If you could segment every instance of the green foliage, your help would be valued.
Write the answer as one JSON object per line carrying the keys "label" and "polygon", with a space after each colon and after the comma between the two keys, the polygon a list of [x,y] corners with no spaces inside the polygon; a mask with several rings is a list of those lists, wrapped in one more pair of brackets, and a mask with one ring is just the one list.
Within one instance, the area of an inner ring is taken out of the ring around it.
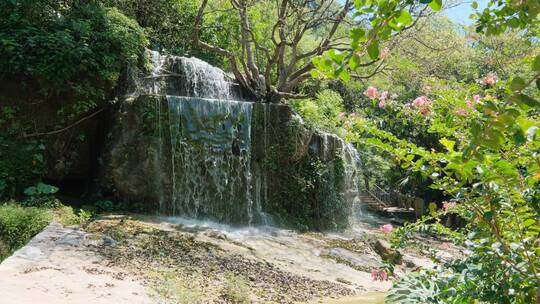
{"label": "green foliage", "polygon": [[95,217],[96,215],[92,212],[88,210],[80,209],[79,210],[77,214],[79,221],[79,223],[83,224],[92,221]]}
{"label": "green foliage", "polygon": [[39,181],[45,170],[45,164],[43,154],[45,147],[38,142],[29,142],[25,143],[10,136],[0,135],[0,198],[9,198],[18,195],[26,187]]}
{"label": "green foliage", "polygon": [[[200,0],[166,0],[162,1],[144,0],[140,1],[128,0],[100,0],[106,7],[115,7],[128,16],[136,20],[145,31],[149,39],[151,48],[178,55],[187,56],[194,56],[202,59],[214,64],[223,65],[224,58],[203,51],[195,47],[192,41],[193,28],[200,3]],[[204,39],[222,47],[227,47],[231,42],[228,35],[223,35],[223,27],[231,29],[234,27],[230,25],[231,18],[217,18],[209,21],[213,25],[204,28],[201,34]]]}
{"label": "green foliage", "polygon": [[[428,272],[416,278],[420,283],[407,278],[396,285],[396,290],[391,295],[399,294],[401,298],[415,302],[419,294],[435,295],[426,301],[430,303],[448,302],[465,303],[475,299],[491,303],[532,303],[537,295],[540,269],[538,239],[540,235],[540,213],[538,209],[540,169],[538,154],[540,150],[539,122],[537,101],[539,94],[530,87],[540,75],[532,63],[533,75],[527,80],[517,79],[485,83],[481,97],[468,109],[457,114],[458,109],[466,109],[464,97],[457,95],[441,95],[440,99],[433,102],[432,113],[423,116],[429,123],[429,131],[439,134],[441,147],[429,150],[380,130],[360,119],[353,125],[358,135],[352,135],[356,140],[391,153],[402,167],[421,173],[432,180],[432,187],[440,190],[453,199],[457,206],[444,212],[436,213],[406,229],[421,231],[429,230],[445,235],[466,246],[470,254],[446,265],[438,271]],[[454,213],[467,220],[467,226],[456,232],[441,228],[438,218],[446,212]],[[415,241],[409,238],[407,233],[397,235],[401,241],[394,243],[399,247]],[[421,289],[405,293],[401,291],[416,286]]]}
{"label": "green foliage", "polygon": [[417,5],[424,6],[428,5],[434,11],[439,11],[442,7],[442,0],[434,0],[418,1],[408,0],[404,1],[394,0],[384,1],[356,0],[354,4],[353,18],[358,18],[369,16],[369,25],[362,23],[350,30],[350,40],[351,50],[342,52],[334,50],[330,50],[323,55],[314,59],[313,62],[318,70],[312,72],[315,75],[323,75],[329,77],[338,78],[344,81],[350,81],[350,76],[349,72],[358,69],[359,67],[369,65],[369,61],[378,61],[381,56],[381,43],[390,39],[395,35],[409,28],[414,22],[418,15],[414,16],[411,13]]}
{"label": "green foliage", "polygon": [[39,182],[36,186],[32,186],[25,189],[24,192],[28,197],[27,199],[21,202],[21,205],[29,207],[54,208],[62,206],[61,202],[53,196],[59,189],[56,187]]}
{"label": "green foliage", "polygon": [[[518,29],[528,31],[531,36],[538,35],[538,27],[540,23],[538,16],[540,12],[540,3],[537,1],[521,1],[517,2],[507,1],[503,2],[499,1],[491,0],[487,8],[482,11],[477,11],[477,15],[473,15],[477,20],[477,26],[476,30],[479,32],[484,32],[488,35],[495,35],[503,33],[509,29]],[[476,9],[478,5],[476,1],[471,6]]]}
{"label": "green foliage", "polygon": [[127,64],[133,65],[142,62],[144,49],[147,43],[144,33],[137,23],[123,15],[117,9],[106,9],[93,2],[67,1],[62,5],[55,1],[39,0],[20,0],[16,1],[1,1],[0,9],[0,79],[20,81],[20,88],[31,88],[31,92],[22,93],[18,95],[45,101],[58,108],[58,122],[68,121],[100,105],[110,97],[113,89],[116,85],[123,67]]}
{"label": "green foliage", "polygon": [[343,132],[340,127],[342,123],[340,115],[344,112],[342,97],[336,92],[327,89],[317,93],[316,98],[312,99],[291,100],[290,104],[296,112],[300,115],[307,126],[314,129],[318,129],[339,134]]}
{"label": "green foliage", "polygon": [[18,206],[14,204],[4,204],[0,206],[0,261],[11,255],[14,251],[27,243],[32,237],[38,233],[48,224],[52,217],[49,213],[45,212],[41,209],[35,208],[26,208]]}
{"label": "green foliage", "polygon": [[32,186],[25,189],[24,192],[26,195],[30,196],[51,195],[55,193],[59,190],[56,186],[48,185],[43,183],[39,183],[35,186]]}
{"label": "green foliage", "polygon": [[[468,249],[466,255],[433,270],[406,276],[396,282],[387,299],[391,303],[468,303],[475,302],[498,303],[530,303],[538,301],[540,276],[540,249],[538,241],[540,234],[540,160],[538,156],[540,149],[539,123],[540,95],[534,84],[540,83],[540,57],[525,46],[524,52],[509,52],[508,60],[498,66],[507,71],[504,78],[492,72],[495,65],[486,70],[476,67],[482,78],[477,85],[449,85],[437,87],[428,97],[418,98],[406,108],[398,105],[378,104],[381,109],[420,120],[424,131],[435,135],[439,142],[430,146],[406,137],[404,132],[388,129],[389,117],[373,121],[372,117],[349,117],[349,138],[361,147],[371,146],[391,155],[401,168],[416,172],[431,180],[431,188],[442,191],[453,201],[445,202],[443,210],[434,212],[420,221],[397,230],[394,235],[393,247],[399,248],[420,243],[412,233],[432,233],[449,238]],[[538,3],[534,1],[512,2],[492,1],[479,17],[477,31],[490,35],[505,32],[510,28],[518,28],[523,30],[514,41],[524,42],[526,46],[537,41],[524,35],[538,32]],[[342,72],[346,65],[347,55],[329,54],[328,58],[321,58],[319,69],[327,75],[344,79]],[[490,63],[496,52],[521,45],[517,43],[499,43],[512,36],[511,32],[497,43],[484,38],[479,41],[478,50],[487,54]],[[365,47],[372,58],[376,57],[376,52],[370,49],[373,42],[365,39],[370,36],[353,29],[353,48]],[[449,214],[453,214],[465,220],[466,226],[455,231],[440,225],[441,219]],[[512,72],[508,74],[508,63],[513,61],[512,55],[530,64],[530,71],[523,70],[524,65],[510,66]],[[389,16],[400,16],[402,12],[394,6]],[[430,8],[440,9],[440,2],[430,2]],[[370,99],[379,101],[380,95]],[[372,23],[375,32],[378,23]],[[358,1],[361,6],[368,2]],[[361,45],[361,40],[370,42]]]}

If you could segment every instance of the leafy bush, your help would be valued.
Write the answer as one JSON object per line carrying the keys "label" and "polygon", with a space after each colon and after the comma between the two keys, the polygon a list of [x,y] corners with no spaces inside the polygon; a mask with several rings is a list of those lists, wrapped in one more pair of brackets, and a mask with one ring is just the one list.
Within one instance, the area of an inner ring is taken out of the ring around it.
{"label": "leafy bush", "polygon": [[[186,56],[195,56],[211,63],[222,66],[224,63],[224,58],[204,51],[196,47],[192,41],[193,28],[200,3],[198,0],[162,0],[158,1],[150,0],[141,0],[137,1],[129,0],[100,0],[106,7],[114,7],[118,9],[124,14],[136,20],[145,31],[149,38],[150,42],[151,48],[167,52],[172,54]],[[237,24],[231,27],[231,18],[224,20],[212,20],[212,26],[204,27],[201,34],[206,41],[211,41],[222,47],[226,47],[229,44],[233,44],[228,35],[223,35],[223,30],[234,28]],[[206,20],[211,16],[205,16]]]}
{"label": "leafy bush", "polygon": [[[144,51],[147,41],[143,31],[136,22],[128,18],[115,9],[107,9],[92,1],[66,1],[62,2],[46,0],[17,0],[0,2],[0,78],[16,80],[21,82],[20,88],[36,88],[37,98],[49,102],[53,105],[63,105],[59,110],[59,122],[71,119],[100,105],[109,97],[119,78],[122,67],[126,64],[135,64],[142,62]],[[67,105],[68,101],[76,102]]]}
{"label": "leafy bush", "polygon": [[339,94],[331,90],[324,90],[319,92],[314,99],[291,100],[290,104],[293,108],[302,118],[308,127],[320,129],[331,132],[341,134],[340,127],[342,123],[340,115],[341,116],[344,111],[343,100]]}
{"label": "leafy bush", "polygon": [[24,192],[29,197],[25,200],[21,202],[21,205],[29,207],[57,208],[63,205],[61,202],[53,196],[59,189],[56,187],[39,182],[36,186],[32,186],[25,189]]}
{"label": "leafy bush", "polygon": [[42,209],[34,208],[26,208],[18,206],[14,204],[5,204],[0,206],[0,261],[11,255],[14,251],[27,243],[32,237],[38,233],[49,223],[52,218],[51,214]]}
{"label": "leafy bush", "polygon": [[45,165],[43,155],[44,146],[37,142],[33,142],[23,143],[13,138],[0,135],[0,198],[6,198],[15,196],[25,187],[38,181],[45,172]]}
{"label": "leafy bush", "polygon": [[90,222],[96,215],[92,212],[87,210],[81,209],[79,209],[79,211],[77,215],[79,219],[79,223],[83,224],[86,223]]}
{"label": "leafy bush", "polygon": [[[468,303],[475,301],[486,303],[532,303],[538,301],[540,273],[539,247],[540,221],[539,205],[540,197],[540,166],[538,155],[540,148],[539,120],[540,98],[540,55],[530,59],[532,73],[527,80],[517,76],[507,80],[499,79],[490,72],[482,80],[482,91],[468,98],[459,94],[442,94],[432,103],[418,98],[409,108],[428,123],[430,132],[436,133],[440,138],[439,142],[442,147],[429,149],[399,138],[392,133],[380,130],[365,120],[359,119],[352,123],[355,140],[390,153],[400,166],[421,174],[432,181],[431,187],[444,192],[452,200],[443,204],[443,208],[426,215],[422,220],[399,229],[395,232],[393,246],[398,249],[407,246],[421,246],[421,240],[413,236],[416,232],[428,232],[447,237],[466,248],[467,254],[434,270],[403,278],[396,282],[388,298],[389,303]],[[463,228],[455,231],[443,226],[440,221],[449,215],[454,215],[467,221]],[[430,111],[423,111],[427,105]]]}

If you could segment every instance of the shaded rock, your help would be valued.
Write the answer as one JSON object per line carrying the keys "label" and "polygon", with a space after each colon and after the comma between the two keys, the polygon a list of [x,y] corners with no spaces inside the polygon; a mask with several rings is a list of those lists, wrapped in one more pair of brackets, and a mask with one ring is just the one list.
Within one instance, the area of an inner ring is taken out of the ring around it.
{"label": "shaded rock", "polygon": [[386,240],[382,239],[371,239],[370,244],[372,247],[383,259],[392,261],[394,264],[401,265],[403,261],[402,259],[402,255],[397,251],[391,248],[391,246]]}

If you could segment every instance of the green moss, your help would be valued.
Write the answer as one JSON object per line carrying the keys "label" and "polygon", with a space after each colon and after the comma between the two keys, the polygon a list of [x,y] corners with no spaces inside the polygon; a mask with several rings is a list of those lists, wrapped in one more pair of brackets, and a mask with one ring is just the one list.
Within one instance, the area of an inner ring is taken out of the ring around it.
{"label": "green moss", "polygon": [[[340,191],[343,184],[344,174],[344,164],[340,155],[336,155],[331,161],[325,161],[309,151],[309,132],[300,120],[294,118],[288,107],[283,106],[255,105],[253,113],[252,126],[252,134],[259,134],[253,137],[252,148],[255,167],[260,168],[269,190],[267,201],[263,203],[263,208],[274,217],[275,221],[279,224],[302,230],[318,230],[341,229],[347,226],[349,209]],[[263,140],[265,135],[267,143]]]}
{"label": "green moss", "polygon": [[314,229],[318,230],[335,229],[341,229],[347,226],[348,208],[339,190],[343,179],[342,161],[339,157],[330,163],[324,163],[315,156],[308,155],[301,160],[286,167],[276,166],[280,172],[278,174],[279,178],[277,192],[274,196],[273,206],[276,207],[276,213],[284,220],[287,225],[303,230]]}
{"label": "green moss", "polygon": [[[159,136],[159,128],[160,124],[165,125],[163,120],[167,118],[166,112],[167,106],[165,97],[160,96],[146,95],[138,98],[133,102],[134,112],[139,115],[138,119],[141,119],[142,126],[140,135],[154,138]],[[159,111],[160,108],[163,111]]]}

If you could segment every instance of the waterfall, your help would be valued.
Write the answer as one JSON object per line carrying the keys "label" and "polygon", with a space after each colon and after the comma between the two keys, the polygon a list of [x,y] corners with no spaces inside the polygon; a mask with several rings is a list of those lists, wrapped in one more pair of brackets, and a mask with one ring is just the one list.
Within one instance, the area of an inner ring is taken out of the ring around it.
{"label": "waterfall", "polygon": [[252,177],[250,152],[251,140],[251,119],[252,103],[194,97],[167,96],[168,106],[170,143],[171,155],[170,164],[172,181],[172,192],[169,212],[175,215],[186,215],[196,217],[214,218],[225,221],[241,221],[249,223],[253,222],[254,210],[251,192]]}
{"label": "waterfall", "polygon": [[158,185],[161,213],[211,219],[227,222],[253,223],[261,209],[260,205],[254,203],[252,191],[251,136],[252,103],[234,100],[239,98],[235,91],[234,85],[223,71],[199,59],[163,55],[151,50],[150,57],[152,65],[151,76],[145,77],[138,93],[142,95],[160,95],[166,97],[166,103],[157,102],[155,106],[158,153],[155,180]]}
{"label": "waterfall", "polygon": [[199,97],[214,98],[222,100],[230,100],[234,98],[231,88],[231,82],[226,79],[225,74],[221,69],[212,66],[204,61],[194,57],[188,58],[181,58],[185,76],[188,81],[184,81],[186,92],[191,92],[191,96]]}
{"label": "waterfall", "polygon": [[238,91],[238,87],[228,75],[222,70],[194,57],[180,57],[163,55],[156,51],[149,51],[149,56],[152,68],[150,75],[143,78],[137,81],[135,95],[161,95],[184,96],[216,99],[223,100],[242,100]]}
{"label": "waterfall", "polygon": [[359,153],[353,145],[344,143],[343,147],[342,152],[344,163],[344,187],[343,189],[345,200],[351,203],[352,209],[352,214],[353,218],[358,218],[362,217],[361,204],[360,198],[361,166]]}
{"label": "waterfall", "polygon": [[[249,224],[273,224],[273,219],[266,208],[272,201],[276,183],[267,164],[271,146],[276,144],[284,146],[294,144],[276,142],[273,111],[278,109],[277,105],[257,104],[260,115],[254,119],[255,103],[242,101],[241,92],[236,84],[221,70],[199,59],[163,55],[152,50],[149,54],[152,65],[151,73],[140,80],[135,94],[156,96],[155,108],[156,124],[155,154],[152,162],[155,176],[148,176],[155,185],[155,192],[159,199],[160,212],[169,215],[177,215],[215,220],[222,222]],[[335,135],[316,131],[312,139],[318,159],[330,165],[330,172],[334,172],[336,152],[341,153],[344,167],[342,185],[338,188],[348,206],[357,206],[359,202],[359,159],[357,150]],[[252,138],[252,129],[254,125],[258,127],[256,137]],[[311,139],[307,135],[305,145]]]}

